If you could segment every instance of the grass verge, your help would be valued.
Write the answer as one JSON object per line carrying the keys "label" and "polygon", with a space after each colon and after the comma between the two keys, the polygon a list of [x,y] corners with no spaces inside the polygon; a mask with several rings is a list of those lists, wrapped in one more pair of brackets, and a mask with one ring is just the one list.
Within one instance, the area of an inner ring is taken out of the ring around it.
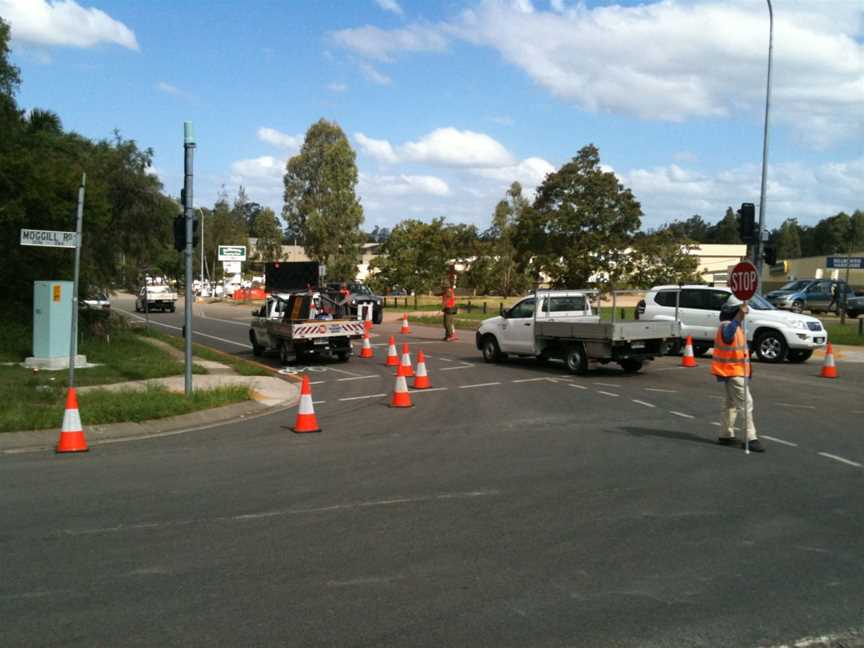
{"label": "grass verge", "polygon": [[859,325],[858,320],[847,320],[846,325],[841,325],[839,321],[835,323],[822,321],[828,333],[828,339],[834,344],[864,346],[864,335],[858,335]]}
{"label": "grass verge", "polygon": [[[227,353],[220,352],[193,342],[193,355],[204,360],[208,360],[222,363],[232,367],[239,375],[248,376],[267,376],[272,375],[273,371],[256,363],[242,359]],[[149,332],[141,329],[140,333],[167,343],[180,350],[185,350],[185,340],[150,328]]]}

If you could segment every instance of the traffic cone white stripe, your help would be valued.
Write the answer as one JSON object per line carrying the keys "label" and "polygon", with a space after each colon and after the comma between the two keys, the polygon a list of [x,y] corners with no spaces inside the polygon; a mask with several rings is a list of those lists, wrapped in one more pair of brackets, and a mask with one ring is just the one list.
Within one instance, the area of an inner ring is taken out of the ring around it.
{"label": "traffic cone white stripe", "polygon": [[82,430],[82,427],[79,410],[75,409],[67,409],[64,413],[64,417],[62,425],[62,431],[68,432],[72,431],[76,432]]}
{"label": "traffic cone white stripe", "polygon": [[314,409],[311,395],[303,394],[300,399],[298,412],[301,414],[314,414]]}

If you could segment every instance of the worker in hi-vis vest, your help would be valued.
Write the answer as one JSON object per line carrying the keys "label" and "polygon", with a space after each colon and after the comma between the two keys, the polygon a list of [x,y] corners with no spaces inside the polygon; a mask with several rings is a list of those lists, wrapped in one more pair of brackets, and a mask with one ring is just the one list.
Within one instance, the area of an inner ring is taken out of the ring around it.
{"label": "worker in hi-vis vest", "polygon": [[457,312],[455,294],[455,277],[450,275],[442,291],[442,308],[445,334],[444,341],[454,341],[458,339],[455,333],[455,316]]}
{"label": "worker in hi-vis vest", "polygon": [[738,413],[745,414],[747,428],[745,432],[750,451],[763,453],[765,450],[758,438],[753,418],[753,399],[748,388],[751,377],[751,368],[743,323],[748,311],[749,307],[731,294],[721,309],[720,317],[721,323],[717,330],[713,346],[711,371],[718,381],[724,383],[726,398],[723,412],[721,432],[717,443],[723,445],[740,446],[735,437],[735,424]]}

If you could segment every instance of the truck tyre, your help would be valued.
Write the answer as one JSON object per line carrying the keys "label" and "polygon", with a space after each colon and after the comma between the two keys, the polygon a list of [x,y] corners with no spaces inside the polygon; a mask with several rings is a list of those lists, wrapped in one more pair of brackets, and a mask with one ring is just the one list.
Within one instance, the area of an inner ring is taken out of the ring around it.
{"label": "truck tyre", "polygon": [[373,324],[378,325],[382,323],[383,319],[383,309],[373,310]]}
{"label": "truck tyre", "polygon": [[583,346],[579,343],[578,345],[570,346],[566,351],[564,359],[568,370],[571,373],[578,375],[585,375],[588,371],[588,359]]}
{"label": "truck tyre", "polygon": [[350,358],[350,351],[345,350],[347,351],[340,351],[336,352],[336,356],[339,361],[342,362],[347,362]]}
{"label": "truck tyre", "polygon": [[169,308],[169,310],[172,314],[173,313],[176,311],[176,305],[172,304]]}
{"label": "truck tyre", "polygon": [[804,304],[802,300],[794,300],[791,306],[791,311],[795,313],[802,313],[804,309]]}
{"label": "truck tyre", "polygon": [[642,369],[643,365],[643,361],[635,359],[630,358],[620,360],[619,363],[625,373],[637,373]]}
{"label": "truck tyre", "polygon": [[803,350],[789,349],[787,356],[787,360],[791,363],[802,363],[807,361],[812,356],[813,352],[812,350]]}
{"label": "truck tyre", "polygon": [[[280,362],[283,366],[287,366],[290,362],[290,358],[291,359],[287,344],[284,342],[280,342],[279,349]],[[299,351],[298,356],[299,358]]]}
{"label": "truck tyre", "polygon": [[265,348],[258,344],[257,336],[254,331],[250,331],[249,336],[252,347],[253,355],[259,358],[264,352]]}
{"label": "truck tyre", "polygon": [[759,334],[755,341],[755,351],[757,356],[761,361],[769,363],[779,363],[784,361],[787,355],[788,349],[785,339],[779,332],[772,330],[768,330]]}
{"label": "truck tyre", "polygon": [[488,335],[483,338],[481,349],[484,361],[488,363],[496,363],[505,360],[507,355],[502,353],[495,337],[491,335]]}

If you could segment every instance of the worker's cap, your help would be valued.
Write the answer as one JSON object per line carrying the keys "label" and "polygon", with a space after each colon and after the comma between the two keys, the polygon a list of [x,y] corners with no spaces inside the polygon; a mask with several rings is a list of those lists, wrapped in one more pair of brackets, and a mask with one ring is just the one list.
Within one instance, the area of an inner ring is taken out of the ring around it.
{"label": "worker's cap", "polygon": [[732,294],[730,294],[728,298],[721,308],[720,315],[720,321],[730,321],[735,318],[739,309],[743,302]]}

